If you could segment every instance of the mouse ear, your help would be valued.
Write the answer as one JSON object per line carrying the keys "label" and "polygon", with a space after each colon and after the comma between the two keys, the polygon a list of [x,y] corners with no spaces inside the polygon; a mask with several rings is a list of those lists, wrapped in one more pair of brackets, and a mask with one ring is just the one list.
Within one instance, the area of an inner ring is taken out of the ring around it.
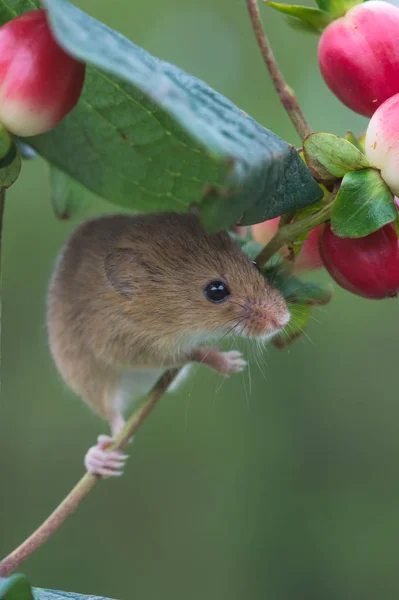
{"label": "mouse ear", "polygon": [[132,278],[132,274],[136,261],[132,250],[127,248],[117,248],[107,255],[104,261],[104,267],[106,276],[110,284],[121,294],[129,298],[133,295],[134,285]]}

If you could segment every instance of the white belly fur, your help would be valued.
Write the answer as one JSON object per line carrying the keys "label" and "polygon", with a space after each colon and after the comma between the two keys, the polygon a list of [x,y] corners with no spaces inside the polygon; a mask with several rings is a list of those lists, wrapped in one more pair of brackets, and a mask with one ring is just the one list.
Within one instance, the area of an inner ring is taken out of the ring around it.
{"label": "white belly fur", "polygon": [[[116,404],[122,411],[127,407],[147,395],[160,377],[164,373],[165,369],[159,368],[149,368],[145,369],[127,371],[122,374],[117,394]],[[178,375],[168,389],[168,393],[176,391],[180,385],[188,376],[193,365],[189,364],[183,367]]]}

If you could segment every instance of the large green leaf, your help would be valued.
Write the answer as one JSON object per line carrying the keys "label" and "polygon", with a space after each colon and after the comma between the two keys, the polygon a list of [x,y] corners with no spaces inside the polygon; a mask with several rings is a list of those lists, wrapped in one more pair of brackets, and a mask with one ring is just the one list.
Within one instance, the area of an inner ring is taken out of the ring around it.
{"label": "large green leaf", "polygon": [[346,174],[336,198],[333,204],[331,216],[331,225],[335,234],[340,237],[357,238],[366,236],[376,231],[386,224],[392,222],[397,218],[398,212],[393,199],[393,195],[377,171],[373,169],[368,169],[361,171],[354,171]]}
{"label": "large green leaf", "polygon": [[33,600],[32,592],[31,587],[28,581],[24,575],[20,574],[16,574],[6,578],[0,578],[0,600]]}
{"label": "large green leaf", "polygon": [[[140,210],[174,209],[185,210],[193,202],[199,204],[205,223],[212,228],[228,227],[243,215],[248,223],[272,218],[290,210],[305,206],[320,199],[320,190],[294,149],[272,132],[264,128],[229,101],[202,82],[170,64],[155,58],[120,35],[64,0],[42,0],[49,11],[52,28],[61,45],[76,57],[88,63],[85,86],[77,107],[51,132],[28,140],[48,160],[98,194],[117,204]],[[5,22],[20,13],[38,7],[37,0],[0,0],[0,21]]]}
{"label": "large green leaf", "polygon": [[66,220],[76,215],[85,202],[85,188],[79,182],[72,178],[63,171],[51,165],[50,170],[50,177],[51,201],[54,213],[57,218],[61,220]]}
{"label": "large green leaf", "polygon": [[83,595],[72,592],[66,592],[57,590],[53,590],[38,588],[33,588],[34,596],[34,600],[111,600],[113,599],[97,596],[93,596]]}
{"label": "large green leaf", "polygon": [[32,588],[26,577],[22,574],[16,574],[6,578],[0,578],[0,600],[111,600],[113,599],[97,596],[93,596],[83,595],[72,592],[68,592],[38,588]]}

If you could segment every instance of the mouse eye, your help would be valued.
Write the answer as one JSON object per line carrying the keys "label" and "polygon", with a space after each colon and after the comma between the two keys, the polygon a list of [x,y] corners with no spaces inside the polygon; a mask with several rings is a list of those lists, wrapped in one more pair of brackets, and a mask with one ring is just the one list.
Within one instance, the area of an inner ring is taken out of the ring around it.
{"label": "mouse eye", "polygon": [[230,296],[230,291],[226,283],[222,281],[218,280],[214,280],[207,284],[204,290],[205,295],[208,300],[215,303],[219,303],[224,301]]}
{"label": "mouse eye", "polygon": [[258,265],[256,261],[252,261],[253,266],[257,269],[259,273],[263,273],[262,272]]}

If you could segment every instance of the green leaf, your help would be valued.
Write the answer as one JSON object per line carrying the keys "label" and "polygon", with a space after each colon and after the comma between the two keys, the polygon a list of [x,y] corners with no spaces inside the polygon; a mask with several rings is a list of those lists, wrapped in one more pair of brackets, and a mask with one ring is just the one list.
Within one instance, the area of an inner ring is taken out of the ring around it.
{"label": "green leaf", "polygon": [[332,207],[331,224],[334,233],[340,237],[356,238],[363,237],[379,229],[384,225],[395,220],[397,216],[397,209],[393,200],[393,195],[377,171],[373,169],[369,169],[362,171],[356,171],[346,174]]}
{"label": "green leaf", "polygon": [[354,133],[349,130],[346,132],[345,139],[354,145],[358,150],[364,154],[364,149],[361,145],[358,139],[355,135]]}
{"label": "green leaf", "polygon": [[331,15],[335,19],[340,17],[344,15],[351,8],[356,5],[361,4],[364,0],[316,0],[316,4],[321,10],[325,11]]}
{"label": "green leaf", "polygon": [[96,596],[92,596],[84,595],[72,592],[67,592],[56,590],[52,590],[40,588],[34,588],[34,600],[111,600],[113,599]]}
{"label": "green leaf", "polygon": [[[53,164],[79,181],[88,188],[112,202],[136,210],[187,210],[192,203],[198,203],[204,222],[209,228],[218,229],[232,225],[255,205],[250,215],[253,222],[305,206],[319,199],[320,192],[307,169],[301,162],[294,149],[272,132],[264,128],[229,101],[202,82],[168,63],[155,58],[120,35],[64,0],[45,0],[44,5],[48,8],[52,28],[60,44],[70,53],[88,63],[84,89],[77,107],[51,132],[29,139],[29,143]],[[3,23],[23,11],[37,8],[37,0],[1,0],[0,18]],[[295,176],[289,180],[285,172],[289,169]],[[201,200],[209,193],[203,205]]]}
{"label": "green leaf", "polygon": [[[268,220],[277,216],[301,209],[305,207],[313,204],[323,197],[323,192],[316,182],[312,179],[312,201],[309,201],[309,185],[308,178],[309,172],[304,163],[295,149],[291,147],[291,153],[284,163],[280,162],[280,174],[277,179],[275,188],[273,192],[271,185],[268,198],[266,204],[263,196],[254,202],[252,206],[247,209],[241,220],[242,225],[250,225]],[[300,197],[303,193],[308,199],[305,203],[302,196],[302,206],[300,206]],[[287,208],[290,203],[294,199],[295,208]],[[298,167],[298,159],[305,168],[305,171]],[[278,208],[284,206],[284,211]],[[314,183],[318,189],[313,187]],[[295,195],[290,198],[291,193]]]}
{"label": "green leaf", "polygon": [[81,184],[59,169],[51,165],[50,170],[51,202],[56,217],[61,220],[66,220],[76,215],[81,208],[85,201],[85,189]]}
{"label": "green leaf", "polygon": [[329,133],[315,133],[309,135],[304,141],[303,148],[306,162],[312,174],[318,179],[322,181],[329,181],[335,178],[342,178],[347,172],[368,168],[370,165],[363,153],[349,141]]}
{"label": "green leaf", "polygon": [[265,1],[267,5],[284,14],[289,17],[289,22],[292,24],[300,24],[304,25],[306,29],[317,32],[322,32],[332,21],[330,15],[322,10],[311,7],[296,5],[287,5],[269,1]]}
{"label": "green leaf", "polygon": [[31,587],[25,576],[21,574],[17,574],[6,578],[0,578],[0,600],[33,600],[33,597]]}
{"label": "green leaf", "polygon": [[276,265],[267,267],[265,273],[267,280],[275,287],[279,290],[287,302],[294,303],[305,304],[310,306],[327,304],[332,299],[332,288],[324,288],[312,282],[298,278],[292,275],[284,262]]}
{"label": "green leaf", "polygon": [[295,341],[299,337],[304,334],[304,330],[308,323],[311,314],[312,308],[310,305],[302,304],[288,304],[288,306],[291,316],[290,320],[286,327],[278,334],[273,338],[272,342],[275,347],[279,349],[283,349]]}
{"label": "green leaf", "polygon": [[10,149],[8,153],[4,158],[0,160],[0,188],[8,188],[15,182],[19,175],[21,168],[21,155],[19,149],[14,141],[13,141]]}

